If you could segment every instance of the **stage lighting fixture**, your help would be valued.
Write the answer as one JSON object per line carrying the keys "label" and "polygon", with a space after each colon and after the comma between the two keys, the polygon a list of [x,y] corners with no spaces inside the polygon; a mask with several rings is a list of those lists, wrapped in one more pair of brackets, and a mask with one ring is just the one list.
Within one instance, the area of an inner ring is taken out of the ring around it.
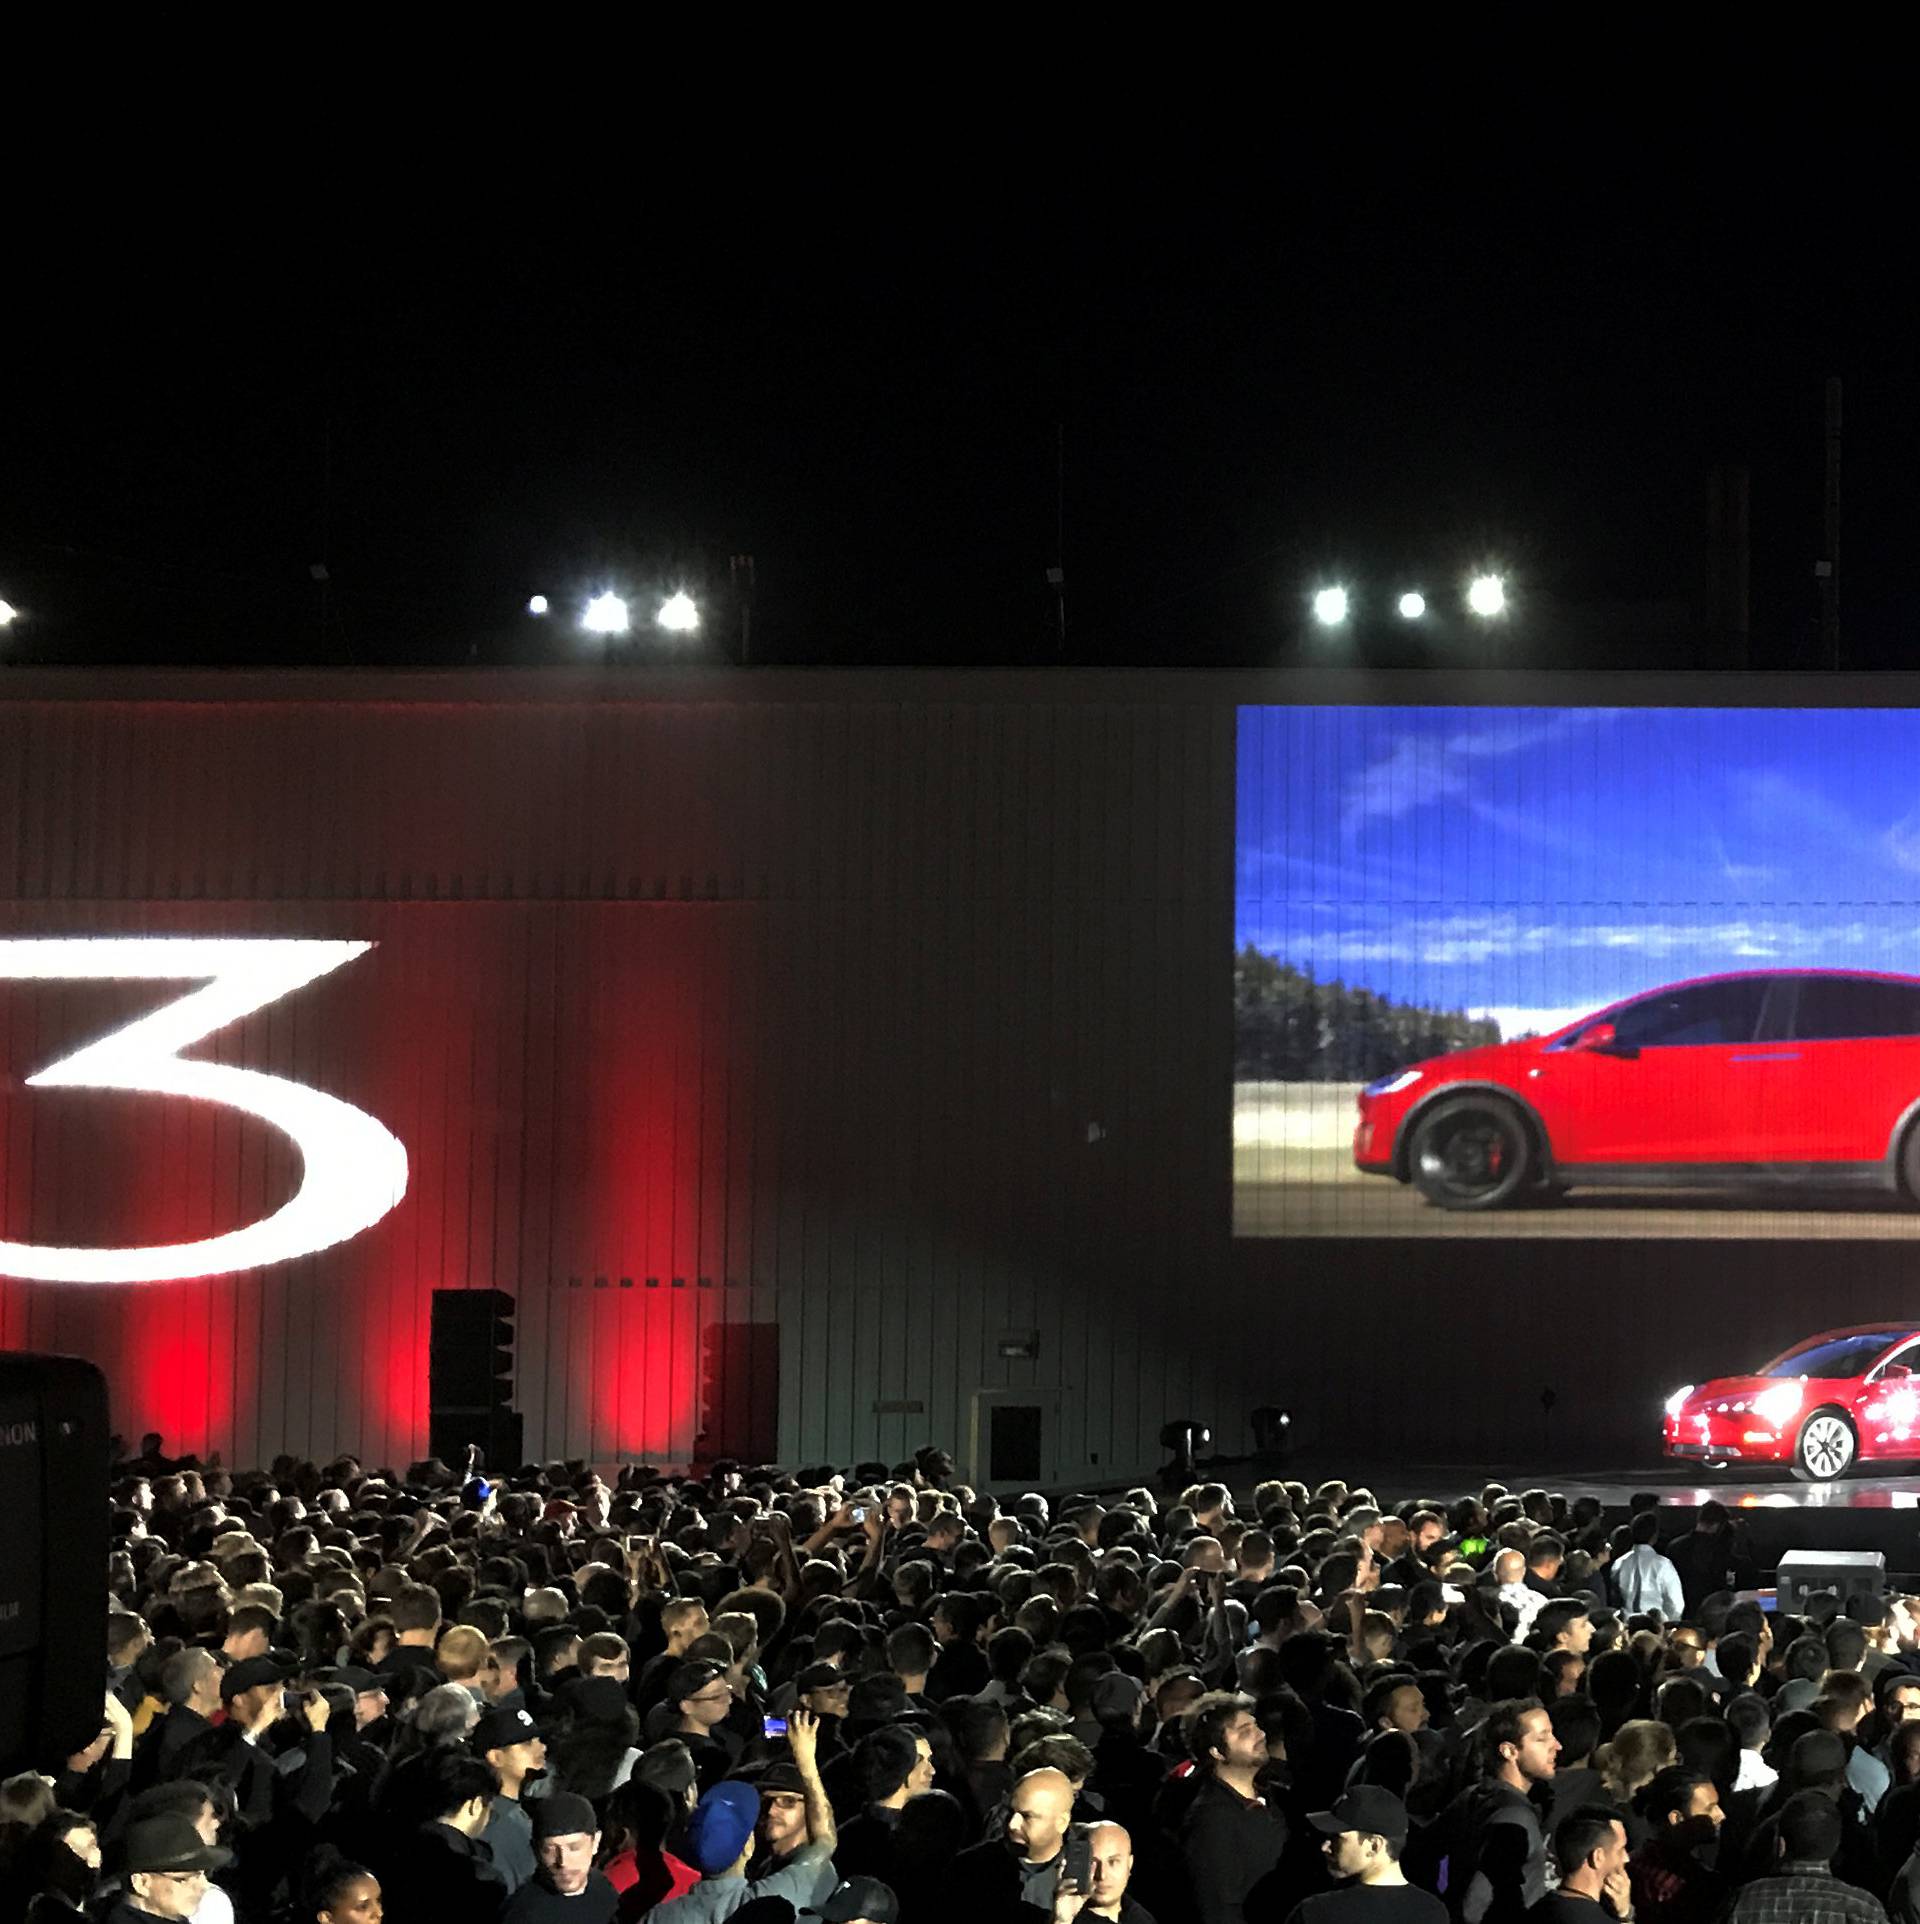
{"label": "stage lighting fixture", "polygon": [[1281,1459],[1289,1452],[1292,1412],[1279,1406],[1265,1405],[1255,1408],[1250,1414],[1250,1426],[1252,1431],[1255,1456],[1265,1459]]}
{"label": "stage lighting fixture", "polygon": [[1171,1460],[1160,1472],[1162,1483],[1170,1489],[1177,1489],[1194,1480],[1200,1454],[1211,1452],[1212,1436],[1209,1426],[1191,1419],[1178,1419],[1165,1424],[1159,1434],[1160,1445],[1171,1453]]}
{"label": "stage lighting fixture", "polygon": [[1489,574],[1475,578],[1468,589],[1468,605],[1473,613],[1484,618],[1492,618],[1504,612],[1507,603],[1501,576]]}
{"label": "stage lighting fixture", "polygon": [[13,605],[4,600],[0,600],[0,628],[9,627],[18,617],[18,612]]}
{"label": "stage lighting fixture", "polygon": [[1415,620],[1422,618],[1426,612],[1426,604],[1424,596],[1416,591],[1410,591],[1401,595],[1398,604],[1398,612],[1404,619]]}
{"label": "stage lighting fixture", "polygon": [[1349,597],[1343,586],[1329,586],[1317,591],[1312,602],[1316,620],[1324,626],[1338,626],[1346,620],[1349,612]]}
{"label": "stage lighting fixture", "polygon": [[531,596],[527,604],[527,612],[533,616],[544,616],[549,612],[550,604],[548,598],[543,594],[536,594]]}
{"label": "stage lighting fixture", "polygon": [[586,632],[610,635],[623,635],[629,631],[629,612],[625,600],[610,592],[605,592],[590,598],[581,617],[581,626]]}
{"label": "stage lighting fixture", "polygon": [[668,597],[661,605],[656,616],[656,623],[662,630],[672,633],[689,633],[698,629],[700,622],[699,610],[692,597],[683,590]]}

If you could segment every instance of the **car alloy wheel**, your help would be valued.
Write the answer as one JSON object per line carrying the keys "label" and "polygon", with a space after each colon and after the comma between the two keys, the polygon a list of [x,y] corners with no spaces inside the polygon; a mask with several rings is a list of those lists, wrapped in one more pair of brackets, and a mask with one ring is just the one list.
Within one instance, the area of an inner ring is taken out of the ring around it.
{"label": "car alloy wheel", "polygon": [[1515,1200],[1531,1180],[1533,1159],[1525,1125],[1516,1110],[1500,1100],[1465,1097],[1439,1103],[1419,1121],[1410,1149],[1410,1173],[1415,1184],[1431,1203],[1446,1209],[1466,1211],[1492,1209]]}
{"label": "car alloy wheel", "polygon": [[1815,1411],[1803,1424],[1796,1447],[1793,1467],[1795,1476],[1803,1480],[1831,1480],[1845,1475],[1854,1460],[1856,1445],[1853,1429],[1844,1416],[1833,1409]]}

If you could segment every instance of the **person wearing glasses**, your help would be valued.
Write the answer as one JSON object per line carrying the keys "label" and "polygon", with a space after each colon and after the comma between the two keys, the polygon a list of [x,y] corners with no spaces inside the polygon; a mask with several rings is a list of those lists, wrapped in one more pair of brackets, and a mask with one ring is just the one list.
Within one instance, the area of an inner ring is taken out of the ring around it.
{"label": "person wearing glasses", "polygon": [[1707,1651],[1705,1632],[1691,1624],[1683,1622],[1674,1627],[1669,1637],[1664,1658],[1663,1669],[1670,1673],[1696,1671],[1703,1664]]}
{"label": "person wearing glasses", "polygon": [[128,1826],[118,1852],[125,1893],[107,1914],[106,1924],[143,1924],[148,1918],[191,1919],[206,1893],[211,1872],[231,1864],[233,1855],[224,1848],[207,1844],[194,1824],[185,1816],[169,1813],[135,1821]]}
{"label": "person wearing glasses", "polygon": [[666,1680],[664,1700],[674,1719],[663,1734],[683,1740],[694,1758],[699,1788],[704,1791],[727,1774],[737,1754],[720,1729],[735,1702],[724,1666],[714,1661],[689,1660],[675,1667]]}

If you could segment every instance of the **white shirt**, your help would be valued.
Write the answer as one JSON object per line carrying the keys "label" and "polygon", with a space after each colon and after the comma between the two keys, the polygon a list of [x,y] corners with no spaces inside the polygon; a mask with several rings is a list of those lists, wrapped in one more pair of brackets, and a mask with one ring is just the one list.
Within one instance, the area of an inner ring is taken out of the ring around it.
{"label": "white shirt", "polygon": [[1658,1608],[1669,1623],[1680,1619],[1684,1613],[1683,1591],[1677,1568],[1651,1544],[1642,1543],[1609,1567],[1623,1609],[1630,1615]]}
{"label": "white shirt", "polygon": [[1500,1585],[1497,1595],[1502,1604],[1511,1604],[1518,1613],[1518,1621],[1512,1639],[1515,1644],[1523,1642],[1531,1630],[1534,1618],[1549,1599],[1544,1594],[1530,1587],[1523,1581]]}
{"label": "white shirt", "polygon": [[234,1910],[231,1896],[219,1885],[208,1883],[199,1904],[191,1914],[191,1924],[234,1924]]}
{"label": "white shirt", "polygon": [[1764,1762],[1760,1752],[1744,1748],[1740,1754],[1740,1764],[1733,1789],[1736,1794],[1752,1789],[1769,1787],[1778,1781],[1778,1773]]}

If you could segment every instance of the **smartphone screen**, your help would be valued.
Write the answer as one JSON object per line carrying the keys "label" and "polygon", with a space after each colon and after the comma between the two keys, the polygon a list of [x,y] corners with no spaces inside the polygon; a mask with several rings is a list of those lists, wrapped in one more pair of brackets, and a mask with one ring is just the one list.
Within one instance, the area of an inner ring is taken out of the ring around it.
{"label": "smartphone screen", "polygon": [[788,1735],[788,1721],[784,1718],[763,1716],[763,1736],[767,1738],[784,1737]]}
{"label": "smartphone screen", "polygon": [[1069,1831],[1062,1874],[1081,1892],[1087,1892],[1091,1878],[1091,1831],[1083,1826],[1076,1826]]}
{"label": "smartphone screen", "polygon": [[863,1524],[866,1519],[867,1511],[864,1506],[853,1507],[850,1513],[851,1521],[857,1524]]}

